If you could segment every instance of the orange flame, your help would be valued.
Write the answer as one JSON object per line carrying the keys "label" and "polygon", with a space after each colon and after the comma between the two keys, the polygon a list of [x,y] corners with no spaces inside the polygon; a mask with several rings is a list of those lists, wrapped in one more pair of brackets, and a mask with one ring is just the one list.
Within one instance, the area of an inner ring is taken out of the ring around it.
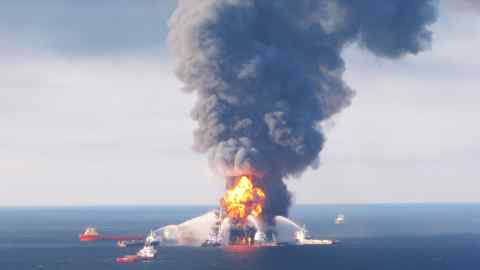
{"label": "orange flame", "polygon": [[235,220],[245,220],[250,214],[256,217],[262,214],[265,197],[266,196],[262,189],[255,187],[251,178],[247,176],[241,176],[237,181],[235,185],[232,189],[227,190],[221,200],[221,204],[224,209],[229,217]]}

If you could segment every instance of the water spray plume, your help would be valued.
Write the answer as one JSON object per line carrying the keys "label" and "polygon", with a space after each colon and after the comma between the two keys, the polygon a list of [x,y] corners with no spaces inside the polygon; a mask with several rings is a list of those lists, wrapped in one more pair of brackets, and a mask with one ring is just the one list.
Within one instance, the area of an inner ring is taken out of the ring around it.
{"label": "water spray plume", "polygon": [[[432,34],[428,27],[436,18],[436,0],[212,0],[179,0],[177,8],[170,20],[168,42],[176,64],[176,75],[185,84],[184,91],[197,93],[198,98],[191,117],[199,124],[194,133],[194,150],[208,154],[212,169],[224,178],[256,171],[262,178],[257,184],[266,194],[262,216],[273,223],[275,215],[288,216],[291,196],[283,180],[299,176],[307,169],[317,167],[319,155],[324,146],[325,138],[321,123],[341,111],[351,103],[354,92],[343,80],[346,65],[342,55],[343,49],[353,43],[359,44],[361,48],[378,56],[395,59],[408,54],[416,54],[430,46]],[[240,207],[236,215],[244,215]]]}

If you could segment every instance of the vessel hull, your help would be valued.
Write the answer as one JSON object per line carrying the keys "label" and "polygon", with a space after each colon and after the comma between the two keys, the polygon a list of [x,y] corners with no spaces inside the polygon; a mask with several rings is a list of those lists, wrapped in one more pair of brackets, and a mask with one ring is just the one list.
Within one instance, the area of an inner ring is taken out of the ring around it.
{"label": "vessel hull", "polygon": [[97,235],[98,236],[92,235],[79,235],[80,242],[81,241],[99,241],[103,239],[102,237]]}
{"label": "vessel hull", "polygon": [[119,264],[127,264],[134,263],[140,260],[141,258],[139,256],[135,255],[127,255],[129,256],[124,256],[116,258],[116,262]]}

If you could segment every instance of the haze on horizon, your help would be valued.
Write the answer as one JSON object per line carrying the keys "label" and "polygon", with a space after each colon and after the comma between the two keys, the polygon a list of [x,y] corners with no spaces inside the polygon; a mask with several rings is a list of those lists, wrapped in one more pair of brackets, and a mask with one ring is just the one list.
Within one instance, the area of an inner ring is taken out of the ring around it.
{"label": "haze on horizon", "polygon": [[[0,206],[19,205],[70,205],[215,204],[223,191],[223,181],[211,173],[204,156],[191,151],[194,124],[189,115],[195,97],[178,92],[181,85],[175,78],[165,45],[166,22],[175,5],[175,0],[115,1],[104,1],[99,5],[89,1],[57,0],[38,1],[23,0],[0,2],[0,58]],[[479,189],[477,161],[480,157],[480,129],[478,125],[480,94],[477,90],[480,37],[480,5],[473,1],[442,0],[440,4],[439,21],[433,26],[434,40],[432,49],[417,56],[394,61],[377,58],[355,46],[348,49],[345,58],[347,62],[346,80],[357,93],[352,105],[335,118],[335,122],[327,123],[327,140],[319,168],[289,182],[296,203],[398,203],[425,202],[480,202],[476,195]]]}

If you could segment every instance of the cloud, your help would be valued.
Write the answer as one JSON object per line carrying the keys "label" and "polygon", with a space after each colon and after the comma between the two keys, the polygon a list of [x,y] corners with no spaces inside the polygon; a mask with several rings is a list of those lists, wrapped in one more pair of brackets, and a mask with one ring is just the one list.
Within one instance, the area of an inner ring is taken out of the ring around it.
{"label": "cloud", "polygon": [[[183,201],[194,202],[203,197],[193,195],[198,190],[215,190],[213,182],[204,181],[201,186],[184,192],[184,197],[164,195],[162,190],[170,189],[172,195],[184,189],[185,181],[193,176],[207,178],[203,170],[203,160],[191,153],[189,141],[193,127],[188,117],[192,100],[175,90],[180,87],[170,70],[169,64],[148,57],[82,58],[37,57],[22,61],[5,59],[0,64],[1,79],[0,84],[0,177],[2,185],[9,187],[0,189],[0,205],[11,204],[91,204],[132,203],[139,201],[146,203],[179,203]],[[145,199],[128,195],[133,190],[138,190],[138,186],[149,187]],[[89,186],[96,186],[98,191],[91,194],[77,194],[78,190],[85,189]],[[175,183],[165,184],[164,179],[176,179]]]}
{"label": "cloud", "polygon": [[480,1],[476,0],[441,0],[442,2],[445,6],[448,11],[461,12],[480,12]]}
{"label": "cloud", "polygon": [[163,48],[166,29],[165,22],[175,6],[175,0],[148,0],[144,1],[112,0],[93,1],[59,0],[48,0],[42,1],[28,0],[20,1],[0,1],[0,33],[2,37],[0,49],[7,50],[26,51],[37,50],[41,51],[48,50],[69,55],[95,55],[121,53],[129,53],[133,51],[148,52],[161,52]]}

